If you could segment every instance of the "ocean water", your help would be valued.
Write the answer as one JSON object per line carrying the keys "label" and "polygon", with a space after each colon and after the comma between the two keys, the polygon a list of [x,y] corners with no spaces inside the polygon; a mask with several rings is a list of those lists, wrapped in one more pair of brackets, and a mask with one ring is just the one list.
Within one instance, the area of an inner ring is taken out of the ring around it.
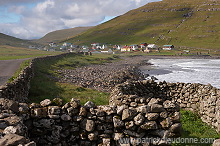
{"label": "ocean water", "polygon": [[193,83],[210,84],[215,87],[220,88],[220,59],[152,59],[148,61],[154,65],[150,66],[146,66],[141,68],[141,70],[145,73],[150,75],[151,76],[155,76],[158,80],[159,81],[176,82]]}

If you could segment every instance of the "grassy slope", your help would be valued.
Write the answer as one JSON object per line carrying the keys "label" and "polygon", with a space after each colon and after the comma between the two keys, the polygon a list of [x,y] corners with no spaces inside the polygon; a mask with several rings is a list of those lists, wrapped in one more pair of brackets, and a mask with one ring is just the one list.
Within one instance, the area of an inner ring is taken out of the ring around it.
{"label": "grassy slope", "polygon": [[66,39],[70,37],[74,36],[83,32],[93,27],[75,27],[77,28],[66,29],[54,31],[47,34],[43,37],[40,39],[32,41],[38,43],[43,44],[48,44],[50,42],[55,42]]}
{"label": "grassy slope", "polygon": [[60,52],[53,52],[41,51],[33,49],[22,48],[18,47],[6,46],[0,46],[0,60],[7,60],[16,59],[31,58],[41,56],[49,55],[53,55],[60,54]]}
{"label": "grassy slope", "polygon": [[[79,35],[68,40],[70,42],[77,44],[89,44],[93,42],[109,43],[114,44],[137,44],[143,42],[152,43],[156,43],[160,45],[167,44],[173,44],[177,46],[184,46],[201,48],[218,49],[220,45],[219,39],[220,33],[220,24],[219,26],[220,18],[220,11],[208,11],[208,9],[216,8],[220,8],[219,1],[193,0],[162,0],[164,1],[150,3],[144,6],[134,10],[127,12],[127,13],[112,20],[92,28],[85,32]],[[185,17],[182,15],[192,12],[192,17]]]}
{"label": "grassy slope", "polygon": [[24,47],[26,48],[30,45],[36,45],[36,44],[31,42],[27,40],[24,40],[17,38],[1,33],[0,34],[0,45],[4,45],[16,47]]}

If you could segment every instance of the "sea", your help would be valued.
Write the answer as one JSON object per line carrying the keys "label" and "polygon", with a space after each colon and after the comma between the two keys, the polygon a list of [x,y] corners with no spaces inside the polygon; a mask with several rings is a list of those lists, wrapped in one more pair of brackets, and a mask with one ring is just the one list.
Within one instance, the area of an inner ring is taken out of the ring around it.
{"label": "sea", "polygon": [[197,83],[206,84],[204,85],[210,84],[216,88],[220,88],[220,59],[151,59],[150,58],[149,63],[153,64],[150,66],[142,66],[140,69],[146,74],[148,74],[157,78],[159,80],[155,80],[158,81],[176,82],[191,83]]}

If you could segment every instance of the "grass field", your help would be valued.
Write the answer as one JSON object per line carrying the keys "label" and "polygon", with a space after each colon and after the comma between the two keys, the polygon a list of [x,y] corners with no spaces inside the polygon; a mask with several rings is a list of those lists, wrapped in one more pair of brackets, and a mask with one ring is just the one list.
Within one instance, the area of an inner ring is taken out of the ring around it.
{"label": "grass field", "polygon": [[[218,139],[220,136],[220,134],[215,131],[216,130],[210,127],[212,126],[208,126],[206,123],[202,122],[201,118],[197,114],[193,113],[190,111],[181,110],[181,119],[182,127],[183,129],[181,138],[194,138],[198,140],[198,142],[202,139],[209,138],[214,139]],[[175,143],[171,145],[174,146],[207,146],[211,146],[212,143]]]}
{"label": "grass field", "polygon": [[0,60],[8,60],[17,59],[32,58],[41,56],[52,55],[56,55],[62,53],[60,52],[51,52],[43,51],[32,49],[23,48],[8,46],[0,46]]}
{"label": "grass field", "polygon": [[112,55],[105,55],[101,54],[89,56],[71,54],[66,57],[59,59],[55,60],[51,60],[47,62],[39,62],[36,64],[35,75],[31,82],[31,87],[30,91],[29,98],[32,102],[39,102],[44,99],[48,98],[49,99],[59,98],[63,99],[64,102],[68,102],[71,98],[75,98],[80,99],[81,103],[83,104],[89,100],[92,101],[98,105],[108,104],[108,101],[109,93],[106,93],[90,89],[77,86],[66,83],[60,83],[55,81],[54,78],[60,76],[56,72],[57,69],[66,68],[70,69],[74,69],[74,68],[91,64],[98,64],[107,62],[112,61],[117,59],[118,58]]}

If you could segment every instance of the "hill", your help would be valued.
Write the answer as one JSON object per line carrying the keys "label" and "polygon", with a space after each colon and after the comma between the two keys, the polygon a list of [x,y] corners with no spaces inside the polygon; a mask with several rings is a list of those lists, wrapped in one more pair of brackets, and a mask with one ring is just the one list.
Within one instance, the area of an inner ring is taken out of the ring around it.
{"label": "hill", "polygon": [[15,47],[22,47],[27,48],[31,45],[37,45],[36,43],[30,42],[30,41],[17,38],[1,33],[0,34],[0,44],[1,46],[4,45]]}
{"label": "hill", "polygon": [[156,43],[159,45],[168,44],[172,44],[176,46],[182,46],[200,48],[219,49],[220,45],[220,0],[162,0],[164,1],[149,3],[142,7],[130,11],[109,21],[92,28],[81,34],[77,36],[71,38],[65,41],[76,44],[89,44],[94,42],[116,44],[137,44],[143,42],[152,43]]}
{"label": "hill", "polygon": [[68,39],[66,38],[72,37],[81,33],[93,27],[75,27],[77,28],[66,29],[54,31],[47,34],[43,37],[40,39],[32,41],[37,43],[44,44],[48,44],[50,42],[57,42],[61,40]]}

